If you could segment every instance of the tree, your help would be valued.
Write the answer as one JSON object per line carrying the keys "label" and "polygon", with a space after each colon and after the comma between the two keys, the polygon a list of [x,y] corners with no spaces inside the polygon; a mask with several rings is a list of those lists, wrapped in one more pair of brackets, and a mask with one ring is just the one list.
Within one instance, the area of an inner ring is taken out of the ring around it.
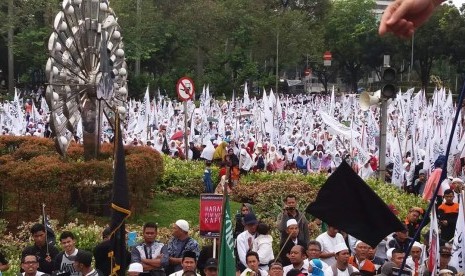
{"label": "tree", "polygon": [[365,53],[373,50],[367,47],[367,42],[371,41],[377,34],[377,27],[375,15],[371,11],[375,5],[374,1],[368,0],[355,1],[347,0],[338,0],[334,2],[334,6],[328,17],[326,25],[326,31],[325,38],[326,44],[331,51],[335,60],[340,64],[342,73],[345,79],[349,84],[353,92],[357,91],[358,86],[357,84],[361,77],[364,64],[363,62]]}
{"label": "tree", "polygon": [[420,28],[416,31],[415,36],[414,50],[416,62],[414,68],[419,73],[422,88],[426,89],[429,83],[433,62],[448,54],[449,49],[449,45],[444,31],[441,27],[441,18],[443,18],[445,13],[449,8],[446,6],[440,6],[428,21]]}
{"label": "tree", "polygon": [[9,93],[13,93],[14,81],[14,76],[26,77],[32,68],[43,68],[47,57],[46,50],[46,43],[50,27],[53,21],[53,16],[58,8],[58,3],[54,0],[8,0],[8,7],[4,0],[0,6],[0,35],[6,40],[8,51],[8,79]]}

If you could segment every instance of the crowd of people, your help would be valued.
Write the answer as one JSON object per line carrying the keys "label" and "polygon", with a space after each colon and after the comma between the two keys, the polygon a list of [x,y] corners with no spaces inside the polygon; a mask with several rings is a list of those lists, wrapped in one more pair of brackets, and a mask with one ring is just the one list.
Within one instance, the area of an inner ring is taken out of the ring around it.
{"label": "crowd of people", "polygon": [[[287,195],[283,212],[278,219],[277,226],[281,233],[279,252],[273,252],[270,240],[269,226],[260,223],[250,208],[244,204],[235,227],[245,227],[236,237],[237,263],[237,275],[308,275],[372,275],[399,275],[398,268],[403,266],[402,261],[408,254],[406,267],[412,275],[430,275],[426,264],[428,243],[422,244],[416,240],[409,253],[406,246],[412,238],[411,229],[419,228],[419,220],[424,210],[412,207],[405,221],[405,229],[391,235],[374,248],[341,232],[330,225],[314,240],[310,240],[308,233],[309,222],[305,218],[296,208],[296,196]],[[199,248],[198,243],[188,235],[189,225],[185,220],[178,220],[173,225],[173,237],[166,245],[156,241],[157,227],[155,223],[146,223],[143,228],[143,243],[131,249],[128,271],[128,275],[197,275],[196,270],[205,275],[217,275],[218,264],[209,247]],[[75,248],[75,236],[70,232],[63,232],[60,237],[60,242],[64,251],[60,253],[54,246],[45,243],[46,227],[39,224],[30,229],[35,244],[24,249],[21,258],[22,275],[33,276],[53,273],[71,275],[109,275],[108,257],[102,265],[101,253],[108,249],[106,242],[108,237],[103,234],[104,241],[96,247],[94,254],[96,269],[92,265],[92,253]],[[380,34],[391,32],[398,36],[408,37],[429,18],[434,10],[442,1],[418,0],[397,0],[388,7],[382,17],[379,29]],[[454,190],[445,189],[442,194],[445,200],[438,208],[441,224],[441,238],[444,245],[440,247],[439,275],[463,275],[463,271],[457,273],[456,268],[450,265],[451,249],[447,244],[450,233],[446,228],[456,220],[455,214],[459,207],[454,201],[456,196]],[[272,149],[271,143],[268,163],[273,170],[285,167],[273,158],[276,148]],[[8,262],[2,254],[0,258],[0,271],[8,270]],[[315,169],[310,160],[310,166],[298,168],[307,172]],[[412,191],[416,191],[415,182],[411,182],[403,187],[414,185]],[[241,148],[240,155],[244,152],[252,154]],[[320,159],[318,170],[322,168]],[[412,164],[404,164],[405,169]],[[436,166],[436,176],[440,169]],[[220,153],[225,156],[224,148]],[[367,166],[365,160],[361,166]],[[435,177],[435,170],[430,177]],[[315,155],[321,155],[318,150]]]}
{"label": "crowd of people", "polygon": [[[431,264],[428,260],[429,245],[427,236],[416,238],[410,251],[406,251],[420,225],[425,210],[418,207],[411,207],[404,222],[404,230],[393,233],[374,247],[314,218],[309,220],[298,208],[298,198],[290,193],[283,201],[283,210],[277,218],[275,225],[269,225],[258,220],[252,205],[244,203],[236,215],[234,232],[236,263],[236,276],[246,276],[319,275],[323,276],[342,275],[380,275],[384,276],[397,275],[406,257],[403,275],[430,275]],[[133,246],[128,247],[126,258],[120,269],[127,271],[128,275],[175,276],[191,275],[214,276],[218,275],[218,254],[221,246],[219,242],[200,246],[198,241],[189,234],[192,230],[187,220],[179,219],[172,224],[171,237],[166,244],[157,240],[158,225],[150,221],[143,225],[140,242]],[[112,264],[109,255],[111,245],[109,237],[110,229],[105,229],[102,234],[102,241],[95,245],[93,252],[76,248],[76,237],[72,232],[66,231],[62,232],[59,237],[61,252],[46,237],[46,227],[41,224],[36,224],[31,227],[30,231],[34,244],[23,249],[21,256],[21,273],[25,276],[54,275],[73,275],[78,276],[111,275]],[[464,271],[458,271],[450,262],[452,254],[451,241],[457,217],[458,204],[454,202],[454,192],[448,189],[444,194],[445,202],[438,206],[439,219],[441,223],[438,275],[464,275]],[[274,250],[272,236],[269,231],[273,226],[279,231],[279,248]],[[5,272],[9,268],[7,258],[0,254],[0,270]],[[5,256],[11,258],[17,256]]]}

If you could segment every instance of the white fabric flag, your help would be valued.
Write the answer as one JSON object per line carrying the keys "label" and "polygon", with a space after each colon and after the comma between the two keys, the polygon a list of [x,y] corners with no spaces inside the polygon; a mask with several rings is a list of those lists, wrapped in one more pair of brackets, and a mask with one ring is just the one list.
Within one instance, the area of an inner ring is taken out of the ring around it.
{"label": "white fabric flag", "polygon": [[150,109],[150,108],[149,87],[147,87],[143,102],[141,103],[140,104],[139,113],[139,117],[138,117],[136,129],[134,131],[135,135],[136,134],[140,133],[140,137],[146,139],[147,137],[147,131]]}
{"label": "white fabric flag", "polygon": [[361,134],[356,131],[352,131],[352,133],[350,128],[342,124],[335,119],[331,116],[324,112],[324,111],[320,110],[319,114],[320,114],[322,121],[329,127],[328,131],[332,134],[336,135],[340,135],[346,138],[347,139],[356,138],[360,136],[360,135]]}
{"label": "white fabric flag", "polygon": [[247,106],[251,103],[250,102],[249,96],[247,83],[245,83],[244,86],[244,93],[243,102],[244,106]]}
{"label": "white fabric flag", "polygon": [[335,101],[335,92],[334,85],[333,85],[331,94],[330,103],[329,113],[332,117],[334,115]]}
{"label": "white fabric flag", "polygon": [[429,238],[430,244],[429,251],[428,270],[431,272],[430,275],[436,275],[438,271],[439,263],[439,252],[440,246],[439,241],[439,237],[438,222],[436,213],[435,208],[432,208],[431,215],[430,220],[431,218],[430,229]]}
{"label": "white fabric flag", "polygon": [[400,188],[402,187],[403,175],[402,156],[400,150],[399,141],[395,137],[391,144],[392,159],[393,165],[392,178],[391,183]]}
{"label": "white fabric flag", "polygon": [[450,261],[449,265],[453,266],[460,272],[465,272],[465,227],[464,196],[463,191],[459,196],[459,213],[456,226],[453,244],[452,251],[452,257]]}

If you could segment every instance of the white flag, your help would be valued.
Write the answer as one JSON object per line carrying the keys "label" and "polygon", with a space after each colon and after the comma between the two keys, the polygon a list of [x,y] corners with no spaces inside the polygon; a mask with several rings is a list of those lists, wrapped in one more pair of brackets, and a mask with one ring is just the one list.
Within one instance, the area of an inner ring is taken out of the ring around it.
{"label": "white flag", "polygon": [[439,237],[438,222],[436,212],[434,207],[433,206],[431,213],[430,233],[429,234],[430,248],[429,246],[430,251],[429,253],[428,268],[429,272],[430,270],[430,275],[436,275],[438,271],[439,263],[439,252],[440,246],[439,241]]}
{"label": "white flag", "polygon": [[147,137],[147,131],[150,109],[150,108],[149,87],[147,85],[147,87],[143,102],[139,104],[139,115],[136,128],[134,129],[134,133],[136,134],[140,133],[140,137],[146,139]]}
{"label": "white flag", "polygon": [[392,160],[394,164],[393,166],[392,177],[391,183],[400,188],[402,188],[403,176],[403,170],[402,157],[400,149],[399,142],[395,137],[394,139],[391,143],[391,154]]}
{"label": "white flag", "polygon": [[459,196],[459,212],[455,232],[453,243],[452,252],[452,256],[451,260],[449,264],[457,268],[458,272],[464,272],[465,270],[465,227],[464,196],[463,191]]}

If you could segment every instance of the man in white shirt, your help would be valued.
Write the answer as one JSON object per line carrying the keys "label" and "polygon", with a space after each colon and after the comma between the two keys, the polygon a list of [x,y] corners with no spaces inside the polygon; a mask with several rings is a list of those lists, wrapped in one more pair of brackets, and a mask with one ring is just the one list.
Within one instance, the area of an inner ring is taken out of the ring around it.
{"label": "man in white shirt", "polygon": [[182,262],[181,263],[182,269],[169,275],[170,276],[181,276],[185,274],[183,273],[189,272],[193,272],[198,276],[200,276],[200,274],[195,273],[196,271],[197,261],[197,257],[195,252],[191,251],[185,251],[182,258]]}
{"label": "man in white shirt", "polygon": [[247,276],[251,275],[258,276],[268,276],[268,272],[259,268],[260,261],[257,253],[253,251],[249,251],[246,255],[247,267],[240,275],[241,276]]}
{"label": "man in white shirt", "polygon": [[237,236],[236,242],[236,246],[239,259],[239,267],[242,272],[247,266],[246,258],[247,252],[251,249],[250,246],[253,242],[256,236],[256,233],[258,222],[255,215],[252,213],[246,214],[243,219],[245,227],[244,225],[245,230]]}
{"label": "man in white shirt", "polygon": [[324,275],[327,276],[349,276],[354,272],[359,272],[359,270],[349,264],[349,260],[350,254],[348,249],[345,243],[344,242],[336,245],[334,249],[335,251],[335,260],[336,260],[335,264],[331,265],[331,266],[324,270]]}
{"label": "man in white shirt", "polygon": [[337,262],[334,257],[336,256],[336,245],[341,243],[345,243],[343,236],[339,233],[337,228],[328,225],[328,230],[324,233],[320,234],[316,239],[321,245],[321,250],[322,252],[320,256],[321,260],[325,262],[329,267]]}
{"label": "man in white shirt", "polygon": [[22,258],[21,267],[24,271],[24,272],[20,274],[23,276],[37,276],[44,275],[42,276],[49,275],[42,272],[38,271],[39,265],[39,263],[36,255],[26,255]]}
{"label": "man in white shirt", "polygon": [[292,269],[296,269],[305,274],[305,273],[309,274],[307,269],[308,265],[306,266],[304,262],[305,261],[307,257],[306,255],[306,251],[304,247],[300,245],[294,245],[288,255],[289,261],[290,259],[291,264],[283,268],[284,272],[284,275],[288,275],[286,274]]}
{"label": "man in white shirt", "polygon": [[321,260],[320,257],[322,252],[321,245],[318,241],[314,240],[310,240],[312,241],[309,241],[306,253],[307,253],[307,258],[304,262],[304,265],[308,268],[309,272],[314,272],[313,270],[315,270],[315,272],[320,271],[324,271],[327,267],[329,267],[326,263]]}

